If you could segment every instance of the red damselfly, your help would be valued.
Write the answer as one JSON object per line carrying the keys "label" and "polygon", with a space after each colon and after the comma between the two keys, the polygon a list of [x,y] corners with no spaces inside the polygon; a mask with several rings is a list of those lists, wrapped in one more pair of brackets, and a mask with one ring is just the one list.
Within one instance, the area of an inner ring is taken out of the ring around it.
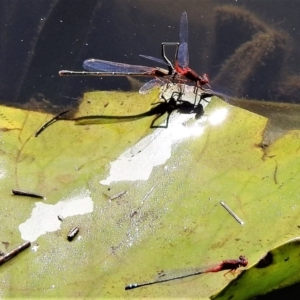
{"label": "red damselfly", "polygon": [[[174,71],[175,77],[180,78],[184,78],[191,81],[196,83],[196,87],[202,88],[203,85],[208,85],[209,82],[208,75],[204,73],[200,76],[193,70],[189,67],[189,63],[188,40],[188,24],[187,13],[183,12],[181,16],[180,22],[179,39],[180,41],[179,46],[177,45],[175,57],[175,66]],[[165,64],[166,63],[162,60],[151,56],[139,55],[146,58],[160,63]],[[171,45],[176,43],[166,43]],[[172,66],[171,62],[167,64]]]}
{"label": "red damselfly", "polygon": [[159,62],[163,62],[169,69],[165,69],[157,67],[152,67],[128,64],[97,59],[88,59],[83,62],[83,68],[88,71],[75,71],[63,70],[59,71],[59,76],[96,76],[100,77],[109,76],[131,76],[152,77],[156,77],[149,81],[142,86],[139,91],[142,94],[149,92],[152,88],[163,85],[167,83],[176,78],[176,73],[172,64],[166,56],[165,51],[165,45],[177,45],[178,48],[179,43],[162,43],[162,55],[164,60],[152,58],[152,60],[156,60]]}
{"label": "red damselfly", "polygon": [[182,271],[182,270],[175,271],[171,272],[166,272],[162,271],[158,273],[157,277],[155,280],[143,283],[138,283],[130,284],[125,286],[125,290],[128,290],[159,283],[161,283],[185,278],[202,274],[214,272],[218,272],[226,270],[230,270],[224,274],[224,276],[229,272],[234,271],[240,267],[245,267],[248,265],[248,261],[245,256],[241,255],[238,259],[234,259],[224,260],[217,264],[203,267],[199,267],[192,269]]}

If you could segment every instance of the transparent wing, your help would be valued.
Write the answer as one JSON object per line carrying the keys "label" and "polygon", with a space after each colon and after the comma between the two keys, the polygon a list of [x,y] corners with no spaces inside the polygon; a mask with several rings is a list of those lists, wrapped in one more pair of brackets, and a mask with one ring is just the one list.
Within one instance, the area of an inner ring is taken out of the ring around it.
{"label": "transparent wing", "polygon": [[184,68],[188,67],[189,66],[189,62],[188,47],[187,43],[183,43],[179,45],[178,52],[178,56],[177,58],[179,67]]}
{"label": "transparent wing", "polygon": [[140,56],[147,59],[157,62],[164,65],[169,65],[163,60],[155,57],[143,55],[138,55]]}
{"label": "transparent wing", "polygon": [[188,67],[189,63],[188,43],[188,24],[187,13],[185,12],[183,12],[181,17],[180,24],[180,29],[179,34],[180,44],[178,50],[178,58],[177,56],[178,65],[183,68],[186,67]]}
{"label": "transparent wing", "polygon": [[139,91],[140,94],[146,94],[150,92],[153,88],[162,86],[166,82],[158,78],[154,78],[156,79],[153,79],[149,81],[142,86]]}
{"label": "transparent wing", "polygon": [[88,59],[83,62],[83,68],[86,70],[95,72],[98,71],[110,72],[125,73],[138,73],[142,74],[145,73],[149,73],[154,70],[153,69],[152,67],[141,66],[137,65],[133,65],[115,62],[108,61],[97,59]]}
{"label": "transparent wing", "polygon": [[180,44],[183,43],[188,43],[188,24],[187,13],[185,12],[183,12],[181,16],[180,23],[180,33],[179,31]]}
{"label": "transparent wing", "polygon": [[189,268],[178,270],[167,271],[163,271],[159,272],[155,278],[155,281],[160,282],[161,282],[184,279],[185,278],[202,274],[205,272],[205,268],[197,267],[193,268]]}

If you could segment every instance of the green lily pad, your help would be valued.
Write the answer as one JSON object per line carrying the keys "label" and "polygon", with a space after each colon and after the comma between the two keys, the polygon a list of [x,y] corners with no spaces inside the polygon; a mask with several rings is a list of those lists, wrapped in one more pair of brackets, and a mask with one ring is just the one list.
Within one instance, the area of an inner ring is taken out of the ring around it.
{"label": "green lily pad", "polygon": [[[179,297],[205,299],[214,294],[230,282],[230,274],[225,278],[222,273],[205,274],[190,281],[171,284],[159,284],[130,291],[123,290],[126,284],[151,280],[158,271],[190,267],[220,262],[224,259],[237,259],[240,254],[245,255],[251,264],[259,259],[268,250],[298,235],[299,193],[299,130],[290,131],[265,149],[261,144],[268,119],[242,109],[231,106],[214,97],[200,120],[195,120],[193,115],[172,114],[168,128],[153,129],[149,127],[155,115],[115,124],[98,124],[82,125],[70,120],[61,120],[50,126],[36,138],[33,134],[52,117],[45,114],[4,107],[0,107],[1,151],[1,183],[2,207],[0,218],[2,225],[2,240],[10,243],[10,249],[22,243],[22,237],[34,237],[32,233],[58,222],[54,215],[61,213],[64,220],[59,224],[60,229],[50,230],[37,238],[38,251],[27,250],[1,267],[0,278],[3,297],[65,297],[128,298]],[[158,101],[156,94],[141,96],[130,93],[93,92],[86,94],[75,117],[90,115],[136,115],[152,109],[152,103]],[[37,202],[33,199],[10,195],[12,187],[38,192],[45,195],[46,200]],[[219,204],[223,200],[245,223],[240,224]],[[24,232],[23,227],[34,214],[41,214],[37,222],[32,224],[30,232]],[[80,228],[79,234],[71,243],[67,239],[67,234],[74,225]],[[126,191],[120,198],[109,200],[114,195]],[[92,203],[92,213],[86,208]]]}
{"label": "green lily pad", "polygon": [[298,264],[298,261],[300,253],[300,238],[296,238],[270,251],[260,260],[257,263],[247,270],[242,272],[237,279],[233,281],[222,291],[210,299],[232,299],[233,297],[239,299],[251,299],[255,296],[265,294],[274,290],[289,286],[300,281],[300,276]]}

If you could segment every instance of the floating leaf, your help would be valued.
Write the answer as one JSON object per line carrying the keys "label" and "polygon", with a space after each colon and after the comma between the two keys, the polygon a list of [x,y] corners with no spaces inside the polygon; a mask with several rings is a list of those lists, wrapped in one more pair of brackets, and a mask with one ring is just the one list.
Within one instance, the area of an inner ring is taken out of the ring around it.
{"label": "floating leaf", "polygon": [[[75,121],[61,120],[50,126],[36,138],[34,134],[51,116],[39,113],[0,106],[1,151],[0,155],[2,208],[0,214],[3,242],[9,242],[9,249],[22,243],[22,224],[34,219],[33,213],[37,211],[44,214],[35,225],[31,225],[31,232],[35,232],[39,227],[59,223],[60,229],[39,236],[36,241],[39,245],[37,251],[27,250],[1,267],[0,278],[2,285],[1,293],[5,297],[59,297],[170,298],[178,297],[206,299],[229,283],[235,277],[228,274],[226,279],[222,273],[205,274],[183,283],[155,285],[130,291],[123,290],[126,284],[151,280],[159,271],[192,267],[220,262],[224,259],[237,259],[239,255],[245,255],[251,264],[259,260],[262,255],[279,244],[298,235],[299,195],[299,130],[290,131],[267,147],[261,144],[268,119],[229,105],[213,97],[202,118],[195,120],[193,114],[179,114],[173,111],[167,128],[153,129],[149,127],[155,116],[144,117],[130,122],[110,124],[77,125]],[[143,96],[127,93],[92,92],[86,94],[75,117],[91,115],[106,115],[119,116],[140,114],[150,110],[158,99],[154,94]],[[46,200],[37,200],[10,195],[13,188],[24,189],[44,195]],[[220,204],[223,200],[245,223],[242,227]],[[75,226],[80,227],[80,232],[72,242],[67,241],[67,233]],[[86,205],[92,201],[93,212],[87,212]],[[124,190],[122,197],[113,200],[109,199]],[[82,206],[75,206],[82,199]],[[58,213],[63,221],[55,218]]]}
{"label": "floating leaf", "polygon": [[300,253],[300,238],[296,238],[270,251],[254,265],[250,268],[242,273],[238,278],[230,283],[226,288],[211,299],[232,299],[233,297],[239,299],[251,299],[255,296],[265,294],[274,290],[289,286],[300,281],[300,270],[298,262]]}

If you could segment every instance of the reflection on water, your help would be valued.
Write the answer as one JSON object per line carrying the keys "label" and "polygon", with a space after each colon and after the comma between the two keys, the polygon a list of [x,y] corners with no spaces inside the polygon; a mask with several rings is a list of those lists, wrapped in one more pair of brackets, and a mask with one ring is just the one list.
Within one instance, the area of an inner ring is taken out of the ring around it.
{"label": "reflection on water", "polygon": [[[206,1],[192,0],[188,2],[183,0],[177,1],[175,6],[172,0],[160,1],[115,0],[107,1],[93,0],[87,1],[79,0],[72,4],[67,0],[36,1],[30,0],[24,2],[0,0],[1,8],[1,21],[0,26],[1,40],[0,63],[0,98],[3,103],[17,103],[34,102],[38,106],[45,107],[44,99],[54,104],[65,105],[75,103],[73,99],[81,96],[83,92],[93,89],[116,89],[129,90],[132,84],[125,78],[60,78],[57,73],[62,69],[82,70],[82,60],[89,58],[97,58],[136,64],[148,64],[138,54],[160,56],[160,43],[164,41],[178,41],[179,19],[182,12],[187,11],[189,22],[189,40],[190,66],[200,73],[205,72],[209,74],[214,89],[236,97],[244,97],[276,101],[299,103],[298,97],[300,84],[298,47],[299,33],[297,28],[299,5],[295,0],[288,5],[282,1]],[[174,54],[170,49],[168,55],[173,58]]]}

